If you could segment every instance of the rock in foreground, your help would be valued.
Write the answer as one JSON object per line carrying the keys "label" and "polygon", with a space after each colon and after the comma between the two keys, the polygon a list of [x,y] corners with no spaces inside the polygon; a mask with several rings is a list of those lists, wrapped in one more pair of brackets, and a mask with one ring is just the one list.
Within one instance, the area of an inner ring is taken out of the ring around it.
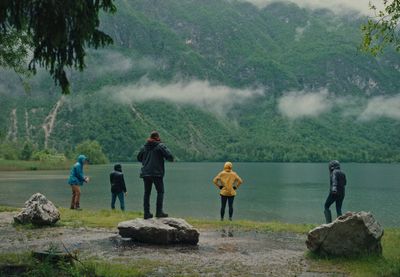
{"label": "rock in foreground", "polygon": [[27,224],[31,223],[38,226],[47,225],[51,225],[57,222],[60,218],[60,213],[51,201],[50,201],[43,195],[39,193],[35,193],[37,194],[32,195],[30,199],[25,203],[25,207],[19,214],[14,217],[14,222],[22,224]]}
{"label": "rock in foreground", "polygon": [[125,238],[131,238],[136,241],[145,243],[158,244],[187,244],[196,245],[199,240],[199,232],[184,220],[177,218],[157,218],[153,219],[138,219],[122,222],[118,224],[119,234]]}
{"label": "rock in foreground", "polygon": [[383,235],[384,231],[380,224],[375,219],[371,213],[363,212],[356,212],[358,213],[349,212],[339,218],[330,224],[324,224],[310,231],[306,242],[307,248],[313,252],[321,255],[340,256],[353,256],[365,254],[376,254],[380,255],[382,252],[381,239]]}

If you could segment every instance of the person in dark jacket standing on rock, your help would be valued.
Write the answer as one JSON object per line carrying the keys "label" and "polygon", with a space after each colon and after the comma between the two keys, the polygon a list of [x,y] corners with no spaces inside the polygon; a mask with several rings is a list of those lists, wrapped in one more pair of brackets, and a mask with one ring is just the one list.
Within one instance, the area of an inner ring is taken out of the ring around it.
{"label": "person in dark jacket standing on rock", "polygon": [[332,223],[332,215],[330,210],[330,206],[335,202],[336,206],[337,217],[342,216],[342,209],[341,211],[343,201],[345,196],[346,176],[344,172],[340,168],[340,164],[338,160],[334,160],[329,162],[330,182],[330,187],[329,194],[326,200],[324,207],[324,211],[326,223]]}
{"label": "person in dark jacket standing on rock", "polygon": [[162,143],[158,132],[153,131],[145,144],[140,150],[137,156],[137,160],[142,163],[140,177],[143,178],[144,184],[144,219],[152,218],[153,216],[150,212],[150,196],[153,183],[154,183],[157,193],[156,217],[168,217],[168,214],[164,213],[163,210],[164,186],[163,179],[165,173],[164,164],[164,159],[173,162],[174,160],[173,156],[166,146],[166,145]]}
{"label": "person in dark jacket standing on rock", "polygon": [[110,175],[111,192],[112,194],[111,207],[114,211],[115,207],[115,204],[117,196],[120,202],[120,207],[123,212],[125,209],[124,196],[128,195],[127,194],[126,185],[125,186],[124,176],[122,172],[122,167],[120,164],[116,164],[115,166],[114,164],[114,170]]}

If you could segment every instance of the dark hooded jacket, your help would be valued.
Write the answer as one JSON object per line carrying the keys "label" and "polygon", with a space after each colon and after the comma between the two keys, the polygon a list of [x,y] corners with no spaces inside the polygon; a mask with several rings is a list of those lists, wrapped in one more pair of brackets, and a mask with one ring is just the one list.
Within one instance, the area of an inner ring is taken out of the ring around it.
{"label": "dark hooded jacket", "polygon": [[142,163],[140,178],[151,176],[152,177],[163,177],[165,173],[164,160],[172,161],[174,160],[173,156],[169,150],[164,144],[159,141],[155,140],[148,140],[140,150],[137,156],[137,160]]}
{"label": "dark hooded jacket", "polygon": [[340,195],[344,195],[345,193],[345,187],[347,182],[345,173],[340,169],[340,165],[335,165],[330,175],[330,192],[332,193],[336,193]]}
{"label": "dark hooded jacket", "polygon": [[123,192],[125,193],[127,192],[123,173],[122,174],[122,169],[120,165],[115,165],[114,168],[114,170],[110,175],[111,192],[114,193],[119,193]]}

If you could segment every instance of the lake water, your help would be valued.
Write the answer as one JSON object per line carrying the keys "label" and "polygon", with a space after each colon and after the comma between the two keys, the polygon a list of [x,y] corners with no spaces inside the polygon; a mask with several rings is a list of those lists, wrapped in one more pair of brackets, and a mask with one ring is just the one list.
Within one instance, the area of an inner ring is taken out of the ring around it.
{"label": "lake water", "polygon": [[[307,163],[234,163],[234,170],[246,181],[239,189],[234,205],[235,210],[234,219],[244,219],[264,221],[276,220],[292,223],[324,223],[323,206],[328,192],[329,184],[327,164]],[[348,183],[343,211],[371,211],[384,226],[400,226],[400,164],[343,164],[342,168],[347,174]],[[174,216],[218,219],[220,201],[218,191],[210,180],[221,170],[223,163],[168,163],[166,167],[166,178],[165,211]],[[0,172],[0,205],[21,206],[34,192],[41,192],[58,206],[69,207],[71,192],[66,180],[70,171],[55,171]],[[109,173],[113,165],[91,165],[85,170],[85,174],[91,177],[91,182],[82,188],[81,205],[82,209],[108,209],[110,205]],[[128,210],[142,211],[143,184],[139,176],[140,164],[122,164],[128,191],[126,205]],[[154,212],[156,192],[153,187],[151,208]],[[334,205],[332,211],[335,216]]]}

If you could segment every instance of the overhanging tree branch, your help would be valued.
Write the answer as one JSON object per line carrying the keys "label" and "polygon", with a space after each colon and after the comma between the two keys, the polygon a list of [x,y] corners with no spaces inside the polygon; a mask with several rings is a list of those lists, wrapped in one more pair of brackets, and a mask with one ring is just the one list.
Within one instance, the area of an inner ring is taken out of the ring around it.
{"label": "overhanging tree branch", "polygon": [[370,4],[370,9],[376,12],[376,17],[368,19],[370,20],[362,26],[363,39],[361,47],[364,51],[377,55],[380,53],[382,53],[385,48],[390,45],[394,46],[397,51],[400,51],[400,38],[399,34],[400,14],[400,0],[383,0],[384,9],[378,12],[376,7]]}
{"label": "overhanging tree branch", "polygon": [[13,41],[3,39],[4,36],[12,32],[21,37],[25,36],[30,39],[24,45],[24,50],[18,52],[19,58],[13,60],[13,51],[0,51],[0,66],[2,60],[10,60],[2,64],[14,69],[20,64],[22,55],[27,57],[27,49],[32,49],[33,55],[29,63],[28,70],[35,73],[38,66],[43,67],[48,70],[57,85],[61,86],[63,95],[70,93],[70,84],[64,68],[68,67],[81,71],[85,68],[86,47],[99,48],[113,43],[111,37],[99,30],[99,11],[114,13],[116,8],[112,0],[39,0],[0,0],[0,48]]}

